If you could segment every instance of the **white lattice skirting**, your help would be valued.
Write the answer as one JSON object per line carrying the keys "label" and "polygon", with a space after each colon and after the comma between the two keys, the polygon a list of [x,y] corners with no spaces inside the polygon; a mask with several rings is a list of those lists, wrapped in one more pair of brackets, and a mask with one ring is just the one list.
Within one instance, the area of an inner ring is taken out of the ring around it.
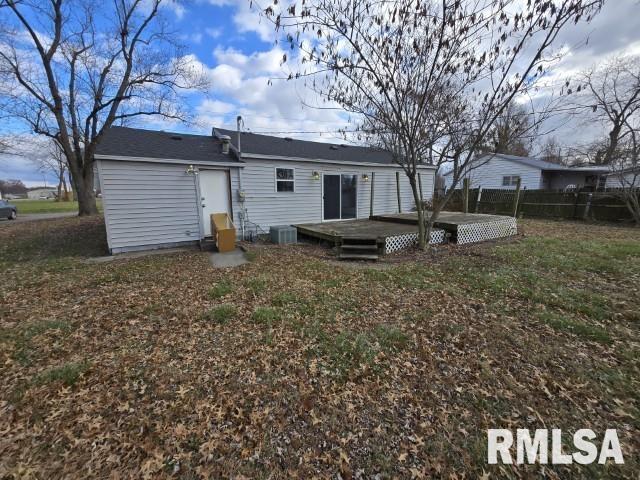
{"label": "white lattice skirting", "polygon": [[[407,234],[388,237],[385,240],[385,252],[386,254],[405,249],[413,245],[417,244],[418,238],[418,233],[413,233],[411,234]],[[440,229],[433,229],[430,236],[430,244],[439,244],[444,242],[445,236],[445,231]]]}
{"label": "white lattice skirting", "polygon": [[493,239],[511,236],[517,234],[517,223],[516,218],[510,217],[506,217],[499,220],[483,223],[475,223],[459,225],[457,229],[457,243],[462,244],[473,243]]}

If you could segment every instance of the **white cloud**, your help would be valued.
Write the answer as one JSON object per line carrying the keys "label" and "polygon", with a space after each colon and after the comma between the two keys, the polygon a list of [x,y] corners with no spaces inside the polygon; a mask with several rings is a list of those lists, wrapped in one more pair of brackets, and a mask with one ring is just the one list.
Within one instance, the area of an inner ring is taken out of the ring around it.
{"label": "white cloud", "polygon": [[[281,79],[289,75],[281,65],[284,51],[276,46],[268,50],[246,54],[231,48],[224,49],[219,48],[214,51],[216,66],[210,69],[198,62],[202,68],[206,68],[212,85],[208,98],[202,100],[196,108],[197,122],[202,131],[209,131],[212,126],[235,128],[236,115],[241,115],[248,130],[265,133],[274,132],[302,132],[290,135],[306,139],[338,140],[337,129],[347,127],[347,116],[345,112],[338,110],[313,108],[313,106],[329,107],[311,90],[306,88],[300,80],[285,81]],[[308,134],[304,132],[317,132]]]}
{"label": "white cloud", "polygon": [[276,37],[273,23],[260,15],[260,7],[257,2],[251,2],[248,0],[207,0],[212,5],[222,7],[231,7],[235,6],[235,12],[233,16],[233,20],[236,32],[241,33],[253,32],[257,34],[262,41],[269,42],[273,42]]}
{"label": "white cloud", "polygon": [[217,27],[219,28],[205,28],[205,33],[210,37],[214,39],[216,39],[220,37],[224,31],[222,27]]}
{"label": "white cloud", "polygon": [[162,3],[161,6],[166,9],[171,11],[178,20],[182,20],[186,12],[186,9],[182,3],[178,0],[169,0],[169,1]]}

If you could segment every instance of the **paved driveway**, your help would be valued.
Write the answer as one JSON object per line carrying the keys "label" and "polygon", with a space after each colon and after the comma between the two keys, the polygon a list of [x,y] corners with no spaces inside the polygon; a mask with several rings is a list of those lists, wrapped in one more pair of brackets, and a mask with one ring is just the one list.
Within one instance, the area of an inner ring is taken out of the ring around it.
{"label": "paved driveway", "polygon": [[77,212],[63,212],[49,213],[27,214],[21,214],[18,212],[17,220],[0,219],[0,226],[11,224],[16,222],[20,223],[38,220],[51,219],[69,217],[73,216],[77,216]]}

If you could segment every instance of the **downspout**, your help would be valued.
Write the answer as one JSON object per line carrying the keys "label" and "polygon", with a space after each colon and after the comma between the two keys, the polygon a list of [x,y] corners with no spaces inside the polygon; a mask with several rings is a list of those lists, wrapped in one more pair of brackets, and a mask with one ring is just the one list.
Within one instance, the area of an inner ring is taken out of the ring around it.
{"label": "downspout", "polygon": [[[246,215],[245,200],[245,195],[242,184],[242,173],[243,169],[239,167],[238,172],[238,186],[239,192],[238,192],[241,204],[240,214],[241,228],[241,235],[243,242],[245,239],[245,219]],[[242,118],[239,114],[237,117],[237,150],[238,160],[242,163],[241,136],[241,130]]]}

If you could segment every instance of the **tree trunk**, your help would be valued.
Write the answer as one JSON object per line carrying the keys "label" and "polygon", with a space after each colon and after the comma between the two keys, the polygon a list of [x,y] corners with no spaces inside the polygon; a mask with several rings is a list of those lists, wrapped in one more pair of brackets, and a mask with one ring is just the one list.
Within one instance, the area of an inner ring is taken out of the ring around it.
{"label": "tree trunk", "polygon": [[87,175],[85,171],[84,173],[80,180],[75,182],[77,187],[77,193],[79,216],[94,215],[98,213],[94,189],[93,190],[94,184],[92,171]]}
{"label": "tree trunk", "polygon": [[62,178],[62,185],[64,193],[64,201],[69,201],[69,194],[66,179],[66,175],[67,174],[63,173]]}
{"label": "tree trunk", "polygon": [[424,206],[421,202],[420,195],[417,184],[416,180],[415,175],[407,175],[409,180],[417,211],[418,219],[418,245],[421,250],[426,250],[428,243],[425,238]]}
{"label": "tree trunk", "polygon": [[60,202],[63,201],[62,194],[62,186],[64,178],[64,174],[63,174],[58,177],[57,195],[56,202]]}
{"label": "tree trunk", "polygon": [[76,187],[71,174],[71,170],[69,169],[67,173],[68,177],[68,184],[71,189],[71,195],[68,197],[70,201],[77,201],[77,187]]}
{"label": "tree trunk", "polygon": [[454,178],[451,187],[447,193],[442,197],[442,201],[436,201],[435,196],[433,202],[433,209],[430,215],[425,221],[425,235],[429,235],[429,239],[433,228],[433,227],[441,212],[445,207],[451,198],[455,190],[458,180]]}

